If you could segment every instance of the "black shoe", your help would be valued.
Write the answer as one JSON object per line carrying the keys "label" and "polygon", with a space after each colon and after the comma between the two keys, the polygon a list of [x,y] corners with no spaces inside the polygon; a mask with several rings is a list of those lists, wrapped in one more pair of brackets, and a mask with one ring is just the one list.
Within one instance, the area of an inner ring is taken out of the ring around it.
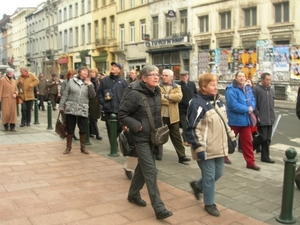
{"label": "black shoe", "polygon": [[216,205],[214,204],[212,205],[205,205],[204,209],[211,215],[217,217],[221,216],[220,215],[220,213],[216,207]]}
{"label": "black shoe", "polygon": [[180,157],[179,159],[179,163],[184,163],[190,161],[191,159],[186,157],[185,155],[184,157]]}
{"label": "black shoe", "polygon": [[164,209],[163,211],[156,213],[155,214],[157,219],[165,219],[173,215],[173,213],[172,212],[167,210],[168,209]]}
{"label": "black shoe", "polygon": [[125,174],[128,179],[132,179],[132,172],[127,170],[124,168]]}
{"label": "black shoe", "polygon": [[129,197],[127,199],[128,201],[137,205],[141,207],[145,207],[147,205],[145,201],[143,199],[139,198],[140,199],[136,199]]}
{"label": "black shoe", "polygon": [[158,155],[156,155],[155,158],[156,160],[161,161],[162,159],[162,157]]}
{"label": "black shoe", "polygon": [[242,149],[238,149],[238,152],[242,153]]}
{"label": "black shoe", "polygon": [[20,127],[24,127],[25,125],[26,124],[21,124]]}
{"label": "black shoe", "polygon": [[94,135],[92,134],[90,134],[90,137],[94,138]]}
{"label": "black shoe", "polygon": [[53,111],[56,111],[58,109],[54,108],[53,107]]}
{"label": "black shoe", "polygon": [[96,139],[98,140],[102,140],[103,139],[102,136],[98,135],[96,135]]}
{"label": "black shoe", "polygon": [[29,122],[27,125],[27,126],[31,126]]}
{"label": "black shoe", "polygon": [[4,126],[6,132],[7,131],[9,130],[8,125],[9,124],[5,124]]}
{"label": "black shoe", "polygon": [[275,163],[275,161],[269,158],[270,159],[261,159],[262,162],[271,163]]}
{"label": "black shoe", "polygon": [[198,183],[196,181],[192,181],[191,183],[190,181],[190,185],[193,190],[194,195],[197,200],[201,199],[200,198],[200,193],[202,193],[202,192],[199,187]]}
{"label": "black shoe", "polygon": [[46,111],[43,107],[42,111]]}

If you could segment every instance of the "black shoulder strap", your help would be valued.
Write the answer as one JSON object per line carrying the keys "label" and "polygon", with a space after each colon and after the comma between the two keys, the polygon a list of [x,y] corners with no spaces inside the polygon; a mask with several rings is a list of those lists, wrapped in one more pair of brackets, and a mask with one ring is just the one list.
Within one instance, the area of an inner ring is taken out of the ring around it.
{"label": "black shoulder strap", "polygon": [[149,122],[152,132],[153,131],[155,130],[154,121],[151,113],[150,108],[147,97],[146,97],[144,93],[140,92],[139,92],[141,96],[145,106]]}

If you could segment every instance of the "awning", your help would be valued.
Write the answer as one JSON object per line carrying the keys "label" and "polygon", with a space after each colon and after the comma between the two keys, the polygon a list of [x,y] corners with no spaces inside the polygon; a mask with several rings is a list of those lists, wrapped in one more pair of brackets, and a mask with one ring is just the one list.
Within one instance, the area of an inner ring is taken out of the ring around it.
{"label": "awning", "polygon": [[173,47],[164,48],[160,48],[150,49],[145,52],[152,54],[159,53],[175,52],[187,50],[192,50],[192,46],[171,46]]}

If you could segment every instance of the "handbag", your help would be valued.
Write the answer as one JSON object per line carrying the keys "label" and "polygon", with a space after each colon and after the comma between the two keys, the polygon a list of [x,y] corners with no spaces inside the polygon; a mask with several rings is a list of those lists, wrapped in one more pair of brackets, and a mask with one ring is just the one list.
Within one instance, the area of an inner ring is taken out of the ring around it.
{"label": "handbag", "polygon": [[250,120],[250,124],[251,122],[252,127],[255,127],[257,123],[257,119],[255,114],[252,112],[249,114]]}
{"label": "handbag", "polygon": [[227,136],[228,152],[229,154],[233,154],[235,150],[234,144],[233,143],[229,134],[229,130],[228,130],[225,122],[223,118],[220,114],[215,108],[212,104],[210,104],[219,116],[221,119],[225,127]]}
{"label": "handbag", "polygon": [[157,146],[165,144],[168,141],[169,137],[169,130],[167,125],[163,125],[162,127],[156,128],[155,129],[154,122],[150,109],[147,97],[142,93],[140,92],[143,101],[145,106],[149,122],[151,129],[151,140],[154,146]]}
{"label": "handbag", "polygon": [[67,135],[68,134],[67,131],[66,125],[65,125],[60,117],[61,117],[61,112],[59,112],[55,127],[55,131],[61,138],[65,138]]}
{"label": "handbag", "polygon": [[122,131],[119,136],[119,139],[120,149],[124,157],[125,156],[137,157],[137,154],[134,146],[132,142],[130,142],[128,132],[129,134],[128,130],[126,131]]}

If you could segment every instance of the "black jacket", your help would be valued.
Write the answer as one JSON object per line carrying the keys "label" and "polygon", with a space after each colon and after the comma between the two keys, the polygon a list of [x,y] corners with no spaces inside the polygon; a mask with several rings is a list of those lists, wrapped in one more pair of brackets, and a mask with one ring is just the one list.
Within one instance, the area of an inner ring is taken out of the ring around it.
{"label": "black jacket", "polygon": [[189,105],[189,101],[198,93],[195,83],[190,81],[186,84],[181,81],[179,84],[181,86],[181,90],[183,95],[181,100],[178,106],[179,106],[179,110],[180,114],[185,114],[187,113],[187,109]]}
{"label": "black jacket", "polygon": [[256,112],[258,119],[257,126],[268,126],[273,125],[273,124],[275,120],[275,115],[274,102],[275,96],[273,91],[270,87],[266,88],[261,85],[258,85],[253,88],[253,93],[256,100]]}
{"label": "black jacket", "polygon": [[[154,90],[149,89],[143,82],[144,81],[140,81],[135,84],[129,92],[125,95],[121,105],[119,109],[118,118],[121,125],[126,125],[129,129],[129,137],[132,142],[147,142],[151,141],[151,130],[147,114],[144,103],[141,96],[140,92],[144,93],[148,99],[148,103],[150,107],[151,113],[154,120],[154,124],[156,128],[162,126],[161,111],[161,96],[160,89],[156,86]],[[140,132],[139,130],[142,125],[142,129]]]}
{"label": "black jacket", "polygon": [[[107,76],[101,80],[100,85],[97,92],[97,95],[99,102],[103,107],[103,111],[110,113],[114,113],[117,114],[119,109],[119,105],[123,96],[124,91],[128,84],[127,84],[126,80],[119,76],[115,76],[111,74],[109,75],[111,76]],[[112,93],[111,100],[105,100],[105,94],[109,91]]]}

